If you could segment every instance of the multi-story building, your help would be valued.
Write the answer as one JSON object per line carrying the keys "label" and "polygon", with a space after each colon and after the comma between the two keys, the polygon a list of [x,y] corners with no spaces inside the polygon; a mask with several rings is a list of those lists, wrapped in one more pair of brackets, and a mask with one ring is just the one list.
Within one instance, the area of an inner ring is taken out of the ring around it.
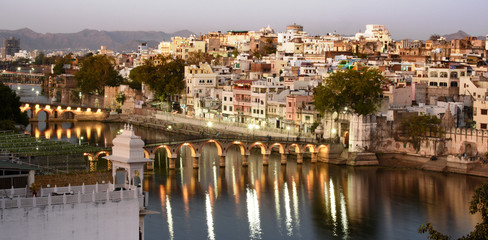
{"label": "multi-story building", "polygon": [[267,125],[267,104],[269,100],[271,100],[273,95],[277,94],[283,90],[284,86],[282,82],[280,82],[278,77],[269,77],[262,80],[257,80],[252,83],[251,88],[251,122],[263,126]]}
{"label": "multi-story building", "polygon": [[237,80],[239,81],[234,81],[233,86],[233,97],[234,113],[237,114],[236,118],[238,123],[247,123],[251,122],[251,108],[252,110],[251,103],[251,85],[256,80]]}
{"label": "multi-story building", "polygon": [[201,109],[198,101],[203,98],[211,96],[211,91],[217,87],[217,74],[213,72],[212,67],[208,64],[202,64],[198,66],[194,65],[185,67],[185,79],[186,87],[184,96],[182,104],[185,110],[186,114],[202,117]]}
{"label": "multi-story building", "polygon": [[5,55],[14,56],[15,54],[16,53],[20,51],[20,39],[17,39],[11,36],[7,39],[4,39],[4,41]]}

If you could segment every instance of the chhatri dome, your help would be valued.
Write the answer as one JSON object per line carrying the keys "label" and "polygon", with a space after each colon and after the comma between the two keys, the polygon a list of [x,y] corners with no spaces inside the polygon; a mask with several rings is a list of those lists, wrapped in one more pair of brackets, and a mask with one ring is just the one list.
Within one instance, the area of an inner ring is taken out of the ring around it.
{"label": "chhatri dome", "polygon": [[[112,171],[114,179],[114,183],[118,185],[124,184],[124,188],[130,188],[133,186],[137,186],[143,182],[144,165],[149,162],[153,161],[153,160],[145,158],[144,148],[144,143],[141,139],[141,137],[135,135],[132,126],[124,125],[123,132],[113,140],[112,155],[104,157],[112,162]],[[125,170],[125,175],[124,179],[126,179],[125,183],[117,182],[116,180],[117,170],[121,170]]]}

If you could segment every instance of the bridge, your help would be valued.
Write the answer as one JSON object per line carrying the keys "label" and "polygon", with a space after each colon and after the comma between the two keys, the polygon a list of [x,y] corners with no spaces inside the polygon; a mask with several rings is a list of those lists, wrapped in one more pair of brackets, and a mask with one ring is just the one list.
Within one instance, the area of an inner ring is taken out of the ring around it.
{"label": "bridge", "polygon": [[[212,145],[216,146],[219,159],[219,167],[225,167],[225,158],[229,149],[235,145],[240,151],[242,158],[242,166],[248,166],[248,158],[251,153],[251,150],[255,148],[259,149],[262,156],[262,165],[268,165],[269,157],[273,151],[281,154],[281,164],[286,164],[289,155],[296,155],[296,160],[298,164],[303,163],[304,155],[309,155],[312,163],[317,162],[319,153],[329,154],[330,143],[321,143],[317,142],[312,139],[297,139],[262,137],[247,137],[242,136],[242,140],[235,140],[239,137],[216,137],[184,141],[171,142],[147,144],[144,148],[146,158],[154,159],[157,151],[163,151],[166,155],[168,159],[168,169],[175,169],[175,164],[178,154],[183,148],[189,148],[191,155],[193,159],[192,164],[193,168],[199,168],[199,159],[202,153],[203,146]],[[87,153],[85,155],[89,156],[90,161],[97,161],[98,157],[110,155],[110,150],[105,150],[93,154]],[[153,167],[152,162],[148,169]]]}
{"label": "bridge", "polygon": [[90,120],[103,120],[106,118],[107,114],[105,110],[100,108],[94,109],[87,107],[83,107],[79,106],[73,107],[66,105],[54,103],[53,104],[49,103],[23,102],[20,108],[22,112],[26,112],[29,118],[29,121],[67,121]]}
{"label": "bridge", "polygon": [[44,74],[34,73],[14,72],[5,71],[0,73],[0,81],[5,82],[11,83],[26,84],[42,84],[46,78]]}

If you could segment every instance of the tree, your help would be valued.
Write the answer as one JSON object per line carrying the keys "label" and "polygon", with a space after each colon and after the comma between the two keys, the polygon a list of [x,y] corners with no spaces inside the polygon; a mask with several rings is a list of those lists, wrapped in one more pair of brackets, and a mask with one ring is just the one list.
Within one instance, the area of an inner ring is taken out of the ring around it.
{"label": "tree", "polygon": [[442,134],[441,120],[435,116],[427,115],[414,115],[402,121],[401,126],[409,141],[417,152],[420,150],[422,140],[428,137],[436,137]]}
{"label": "tree", "polygon": [[0,82],[0,129],[6,130],[9,129],[15,129],[14,125],[16,124],[28,125],[28,118],[26,114],[20,111],[20,107],[21,105],[19,96],[7,86]]}
{"label": "tree", "polygon": [[[469,210],[471,214],[480,213],[482,218],[482,221],[476,225],[474,230],[467,235],[458,239],[463,240],[479,240],[488,239],[488,182],[486,182],[476,189],[471,201],[470,200],[470,205]],[[435,240],[446,240],[451,238],[447,235],[443,234],[433,228],[433,226],[429,223],[424,224],[419,227],[418,232],[423,234],[428,232],[428,239]]]}
{"label": "tree", "polygon": [[321,113],[328,112],[342,112],[347,107],[348,110],[359,115],[365,115],[375,113],[380,104],[381,100],[379,96],[382,92],[382,86],[385,82],[385,78],[381,74],[379,70],[368,68],[364,68],[360,71],[352,70],[347,70],[335,72],[325,79],[325,83],[314,90],[314,105]]}
{"label": "tree", "polygon": [[184,71],[185,61],[179,58],[174,58],[170,56],[158,55],[155,60],[160,64],[155,65],[154,61],[147,61],[142,65],[135,68],[130,72],[129,76],[133,81],[143,83],[149,87],[154,93],[156,98],[164,100],[170,95],[179,94],[181,93],[185,86],[184,80]]}
{"label": "tree", "polygon": [[267,55],[276,53],[276,47],[273,42],[273,39],[269,38],[267,38],[264,43],[264,48],[263,46],[264,54],[265,55]]}
{"label": "tree", "polygon": [[77,81],[82,93],[85,94],[103,94],[104,88],[106,86],[118,86],[123,80],[119,73],[114,66],[114,58],[103,55],[94,55],[86,58],[81,62],[81,66],[79,71],[75,74],[75,78]]}
{"label": "tree", "polygon": [[190,52],[186,61],[187,65],[197,65],[200,63],[209,63],[212,59],[213,57],[204,52],[203,52],[199,50],[198,52]]}
{"label": "tree", "polygon": [[432,34],[429,38],[429,40],[436,41],[440,39],[438,38],[442,37],[438,34]]}

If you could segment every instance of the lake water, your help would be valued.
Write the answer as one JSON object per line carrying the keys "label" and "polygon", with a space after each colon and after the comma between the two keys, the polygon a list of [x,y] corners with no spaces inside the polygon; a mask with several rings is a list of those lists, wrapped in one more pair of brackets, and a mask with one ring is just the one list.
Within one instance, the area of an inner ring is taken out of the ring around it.
{"label": "lake water", "polygon": [[[183,148],[176,162],[176,170],[167,170],[164,153],[156,155],[154,172],[146,174],[143,186],[149,193],[149,209],[160,213],[145,217],[146,239],[426,239],[416,231],[419,225],[428,221],[441,231],[456,237],[469,233],[480,220],[480,216],[468,214],[468,206],[474,189],[487,179],[456,174],[446,174],[408,169],[396,169],[380,167],[355,167],[331,165],[320,163],[311,164],[309,159],[305,159],[303,164],[297,165],[292,156],[288,159],[287,165],[280,165],[280,155],[274,152],[270,157],[268,166],[262,166],[262,157],[259,151],[252,151],[248,167],[241,167],[241,155],[237,149],[229,149],[225,168],[218,167],[216,147],[206,144],[200,159],[200,169],[192,169],[188,149]],[[111,142],[123,125],[94,122],[36,124],[28,127],[30,134],[73,142],[82,142],[103,147],[111,146]],[[165,141],[169,136],[151,129],[135,127],[135,133],[148,142]]]}

